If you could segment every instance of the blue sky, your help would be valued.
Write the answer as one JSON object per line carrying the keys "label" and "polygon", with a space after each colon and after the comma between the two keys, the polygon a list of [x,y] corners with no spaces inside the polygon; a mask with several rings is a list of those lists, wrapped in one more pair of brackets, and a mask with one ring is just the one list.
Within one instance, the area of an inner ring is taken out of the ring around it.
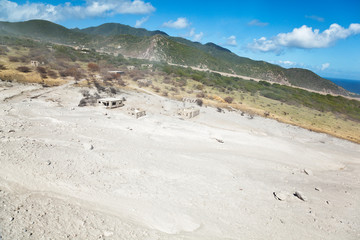
{"label": "blue sky", "polygon": [[309,69],[324,77],[360,79],[360,0],[348,0],[336,1],[329,0],[275,1],[255,0],[249,1],[240,1],[226,0],[220,1],[186,0],[176,1],[154,0],[76,0],[72,1],[46,0],[27,1],[23,0],[0,0],[0,21],[22,21],[32,19],[46,19],[61,24],[68,28],[96,26],[108,22],[114,22],[154,30],[162,30],[173,36],[179,36],[203,43],[212,42],[227,48],[240,56],[248,57],[255,60],[262,60],[286,67],[300,67]]}

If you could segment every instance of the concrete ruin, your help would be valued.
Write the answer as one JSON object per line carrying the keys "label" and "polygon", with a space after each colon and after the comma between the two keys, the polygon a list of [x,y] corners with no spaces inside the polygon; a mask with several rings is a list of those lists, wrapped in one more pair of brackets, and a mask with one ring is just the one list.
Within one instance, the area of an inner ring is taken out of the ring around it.
{"label": "concrete ruin", "polygon": [[137,119],[143,116],[146,116],[146,111],[142,109],[138,108],[128,108],[128,114],[135,117]]}
{"label": "concrete ruin", "polygon": [[31,66],[34,67],[38,67],[40,64],[41,63],[35,60],[31,60]]}
{"label": "concrete ruin", "polygon": [[153,67],[153,64],[141,64],[141,67],[144,68],[148,68],[149,69]]}
{"label": "concrete ruin", "polygon": [[193,103],[197,103],[198,98],[197,100],[197,98],[193,98],[183,97],[182,100],[184,102]]}
{"label": "concrete ruin", "polygon": [[125,73],[123,72],[125,71],[114,70],[108,71],[109,74],[116,74],[114,75],[118,74],[120,75]]}
{"label": "concrete ruin", "polygon": [[192,107],[190,108],[186,108],[178,110],[178,115],[179,115],[186,118],[192,118],[198,116],[200,114],[200,110]]}
{"label": "concrete ruin", "polygon": [[105,98],[101,99],[98,99],[98,103],[101,105],[105,106],[108,109],[110,109],[124,106],[122,99],[114,98]]}

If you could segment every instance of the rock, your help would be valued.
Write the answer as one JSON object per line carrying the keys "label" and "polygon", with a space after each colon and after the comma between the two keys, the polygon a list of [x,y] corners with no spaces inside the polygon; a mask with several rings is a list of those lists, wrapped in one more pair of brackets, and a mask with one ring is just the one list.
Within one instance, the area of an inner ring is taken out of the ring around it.
{"label": "rock", "polygon": [[7,132],[9,133],[14,133],[16,131],[12,129]]}
{"label": "rock", "polygon": [[287,193],[283,192],[273,192],[274,197],[276,200],[283,201],[287,199],[289,195]]}
{"label": "rock", "polygon": [[85,150],[93,150],[94,148],[94,146],[92,144],[88,143],[84,143],[83,145]]}
{"label": "rock", "polygon": [[293,195],[303,201],[307,201],[307,198],[303,195],[304,194],[298,191],[296,191]]}
{"label": "rock", "polygon": [[51,165],[51,161],[49,160],[47,161],[46,162],[47,165]]}
{"label": "rock", "polygon": [[220,143],[224,143],[224,141],[220,139],[215,138],[215,140],[219,142]]}
{"label": "rock", "polygon": [[308,169],[303,169],[303,172],[308,175],[313,175],[312,171]]}
{"label": "rock", "polygon": [[315,190],[321,192],[321,189],[316,187],[315,186]]}

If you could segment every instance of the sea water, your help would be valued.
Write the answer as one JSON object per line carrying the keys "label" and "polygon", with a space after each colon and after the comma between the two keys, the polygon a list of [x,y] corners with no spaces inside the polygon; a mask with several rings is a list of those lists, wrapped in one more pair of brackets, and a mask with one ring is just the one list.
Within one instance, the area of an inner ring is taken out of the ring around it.
{"label": "sea water", "polygon": [[327,79],[342,87],[347,90],[354,93],[360,94],[360,80],[341,79],[336,78],[325,78]]}

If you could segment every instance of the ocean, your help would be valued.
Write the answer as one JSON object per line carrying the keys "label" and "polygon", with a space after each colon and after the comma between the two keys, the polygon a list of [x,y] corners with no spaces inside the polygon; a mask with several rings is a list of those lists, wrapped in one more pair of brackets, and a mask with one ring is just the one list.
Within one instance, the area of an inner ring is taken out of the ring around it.
{"label": "ocean", "polygon": [[327,79],[342,87],[347,90],[354,93],[360,94],[360,80],[341,79],[335,78],[327,78],[326,76],[326,80]]}

